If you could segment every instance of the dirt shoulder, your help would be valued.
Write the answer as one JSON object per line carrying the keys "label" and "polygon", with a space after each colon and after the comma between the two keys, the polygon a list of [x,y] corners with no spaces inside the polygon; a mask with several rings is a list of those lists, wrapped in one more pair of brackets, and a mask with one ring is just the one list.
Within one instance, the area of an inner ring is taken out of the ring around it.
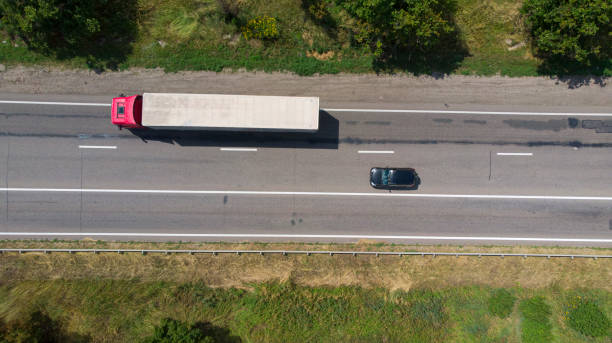
{"label": "dirt shoulder", "polygon": [[[287,281],[306,286],[332,286],[355,285],[365,287],[381,287],[390,289],[439,288],[473,285],[496,287],[514,287],[539,288],[557,286],[564,289],[585,287],[612,290],[612,259],[593,259],[498,257],[454,257],[388,256],[292,255],[284,256],[277,254],[260,255],[206,254],[166,254],[114,253],[49,253],[5,253],[0,256],[0,280],[7,282],[24,280],[79,279],[99,278],[106,279],[137,279],[145,281],[195,282],[200,280],[213,287],[249,287],[249,284],[274,281]],[[354,244],[228,243],[131,243],[86,241],[64,242],[6,242],[0,242],[0,247],[34,248],[159,249],[325,250],[380,251],[488,252],[562,254],[612,254],[610,249],[543,247],[415,246],[401,245],[384,245],[366,242]]]}
{"label": "dirt shoulder", "polygon": [[126,71],[97,73],[87,70],[68,70],[56,68],[39,68],[15,66],[0,73],[0,93],[47,95],[51,94],[80,95],[99,95],[112,96],[122,93],[165,92],[220,93],[276,95],[300,95],[321,97],[322,106],[353,106],[357,104],[379,108],[403,106],[410,103],[411,108],[456,109],[466,108],[475,109],[485,108],[490,110],[498,108],[519,110],[538,109],[553,111],[571,108],[582,111],[608,111],[612,105],[612,88],[605,86],[607,79],[576,77],[564,80],[541,77],[523,77],[519,78],[499,77],[447,76],[437,78],[429,76],[417,77],[401,75],[390,76],[364,75],[331,75],[304,77],[286,73],[226,72],[189,72],[167,73],[159,69],[133,69]]}

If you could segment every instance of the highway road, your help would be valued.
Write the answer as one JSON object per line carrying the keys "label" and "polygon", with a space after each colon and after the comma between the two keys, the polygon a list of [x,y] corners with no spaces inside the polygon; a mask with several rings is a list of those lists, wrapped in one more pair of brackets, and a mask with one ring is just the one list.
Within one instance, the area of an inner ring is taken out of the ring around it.
{"label": "highway road", "polygon": [[[0,211],[0,239],[29,238],[81,238],[159,240],[258,240],[355,241],[361,238],[407,243],[480,243],[612,246],[612,115],[599,108],[576,108],[554,109],[561,115],[547,115],[543,109],[496,107],[457,110],[416,108],[408,104],[338,104],[322,102],[321,127],[318,134],[274,134],[187,132],[120,131],[110,124],[109,105],[112,96],[43,96],[0,94],[0,100],[18,103],[0,103]],[[369,169],[374,166],[408,166],[416,169],[422,181],[417,191],[387,191],[373,190],[368,183]],[[75,102],[89,105],[60,104],[56,102]]]}

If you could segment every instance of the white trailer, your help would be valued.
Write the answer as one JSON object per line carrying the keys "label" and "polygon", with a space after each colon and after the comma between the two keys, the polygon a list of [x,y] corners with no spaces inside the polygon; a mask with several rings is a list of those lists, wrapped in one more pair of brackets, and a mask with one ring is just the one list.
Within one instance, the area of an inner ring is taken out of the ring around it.
{"label": "white trailer", "polygon": [[191,129],[214,130],[312,132],[317,131],[319,124],[319,97],[262,96],[207,94],[149,93],[113,99],[112,114],[113,123],[125,127],[144,127],[162,129]]}

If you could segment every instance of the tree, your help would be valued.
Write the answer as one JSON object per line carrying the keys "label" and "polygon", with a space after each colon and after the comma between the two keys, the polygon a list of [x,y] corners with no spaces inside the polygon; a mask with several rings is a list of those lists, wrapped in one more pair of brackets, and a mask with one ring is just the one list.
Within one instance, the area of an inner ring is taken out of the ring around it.
{"label": "tree", "polygon": [[612,62],[612,2],[608,0],[525,0],[521,12],[524,16],[527,30],[536,56],[544,59],[547,65],[554,65],[561,68],[560,72],[567,71],[573,67],[592,67]]}
{"label": "tree", "polygon": [[453,15],[456,10],[455,0],[336,0],[336,2],[350,14],[357,19],[358,25],[355,30],[357,42],[369,45],[376,56],[381,59],[396,58],[401,53],[406,53],[410,56],[420,56],[425,55],[455,32],[455,26],[453,20]]}
{"label": "tree", "polygon": [[2,23],[2,28],[14,39],[18,37],[25,42],[29,49],[48,55],[53,55],[58,58],[71,58],[77,56],[86,57],[88,64],[95,68],[115,68],[125,57],[129,50],[129,43],[135,37],[137,24],[136,19],[136,0],[0,0],[0,19]]}

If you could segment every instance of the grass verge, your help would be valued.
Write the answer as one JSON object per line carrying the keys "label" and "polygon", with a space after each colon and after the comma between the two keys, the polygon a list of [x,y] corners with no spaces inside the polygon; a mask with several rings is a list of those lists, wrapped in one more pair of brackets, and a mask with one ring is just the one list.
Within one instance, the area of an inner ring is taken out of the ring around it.
{"label": "grass verge", "polygon": [[[607,342],[609,335],[590,338],[571,328],[568,321],[567,308],[578,295],[590,299],[608,317],[612,316],[612,262],[607,260],[580,259],[443,257],[408,257],[240,255],[195,255],[127,254],[5,253],[0,256],[0,319],[8,322],[35,310],[44,311],[66,331],[67,341],[124,342],[139,341],[153,333],[153,327],[167,316],[190,324],[203,324],[215,328],[222,342],[302,342],[373,341],[442,342],[471,341],[520,342],[527,312],[518,305],[540,296],[550,308],[549,320],[552,339],[573,342]],[[0,247],[83,248],[232,249],[424,251],[458,251],[609,254],[611,249],[540,247],[412,246],[362,242],[358,244],[256,243],[159,243],[86,241],[2,241]],[[517,301],[503,301],[503,316],[490,308],[492,303],[499,302],[501,288],[504,299],[511,298]]]}
{"label": "grass verge", "polygon": [[[138,33],[117,67],[121,69],[133,67],[162,68],[170,72],[185,70],[238,70],[289,71],[301,75],[345,73],[366,73],[378,70],[415,73],[448,72],[446,68],[430,66],[424,69],[410,64],[382,66],[376,64],[373,54],[366,48],[354,45],[354,36],[349,29],[354,20],[336,6],[308,6],[304,4],[321,4],[317,1],[285,0],[266,1],[262,0],[247,1],[157,0],[134,0],[128,2],[138,16]],[[504,0],[458,0],[458,10],[455,17],[460,43],[466,47],[467,55],[452,67],[451,73],[459,74],[525,76],[538,75],[539,62],[529,52],[521,27],[519,11],[522,1]],[[59,60],[30,51],[19,41],[15,47],[5,35],[0,46],[1,63],[49,65],[87,68],[87,61],[83,56]],[[275,18],[278,25],[278,38],[273,41],[252,39],[247,40],[241,32],[248,21],[259,16],[269,16]],[[442,57],[445,52],[441,51],[434,57]]]}

